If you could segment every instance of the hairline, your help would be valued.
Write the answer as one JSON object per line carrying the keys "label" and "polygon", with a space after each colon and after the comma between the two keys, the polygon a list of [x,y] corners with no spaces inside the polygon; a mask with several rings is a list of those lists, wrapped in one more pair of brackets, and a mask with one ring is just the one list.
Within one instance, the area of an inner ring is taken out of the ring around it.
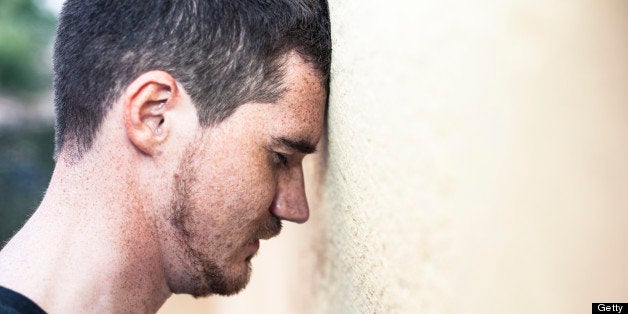
{"label": "hairline", "polygon": [[[276,91],[278,96],[276,101],[270,103],[274,104],[281,99],[285,95],[286,89],[285,85],[286,81],[286,72],[290,55],[295,55],[305,64],[315,71],[319,82],[325,91],[326,97],[326,108],[328,103],[329,85],[329,77],[319,68],[317,63],[301,53],[297,48],[291,48],[277,57],[278,67],[278,71],[281,76],[281,82]],[[93,143],[98,137],[104,121],[113,108],[109,107],[106,111],[102,121],[95,131],[93,136],[92,143],[89,147],[76,148],[80,144],[76,139],[70,147],[66,145],[74,140],[66,133],[63,140],[63,144],[58,151],[54,153],[53,160],[57,161],[60,156],[67,164],[72,165],[77,164],[82,158],[87,153],[93,149]],[[236,105],[230,113],[218,119],[208,119],[209,123],[203,123],[205,117],[201,117],[200,105],[192,99],[192,103],[196,111],[196,115],[199,123],[203,129],[219,125],[231,116],[243,105],[254,102],[256,97],[250,97],[253,98]],[[115,95],[113,105],[119,104],[129,86],[140,76],[151,71],[163,71],[159,69],[150,69],[142,72],[124,86],[113,92]],[[282,137],[279,142],[298,151],[308,154],[314,153],[317,148],[311,149],[310,145],[301,149],[289,145],[284,142]],[[175,78],[176,85],[185,91],[186,89],[183,83]],[[164,71],[171,75],[168,71]]]}

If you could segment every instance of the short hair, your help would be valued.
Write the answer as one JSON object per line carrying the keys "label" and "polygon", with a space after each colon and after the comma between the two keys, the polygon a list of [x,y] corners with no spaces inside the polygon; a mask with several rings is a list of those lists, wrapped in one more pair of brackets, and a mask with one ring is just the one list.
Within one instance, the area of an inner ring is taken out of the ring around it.
{"label": "short hair", "polygon": [[204,127],[223,121],[240,105],[251,101],[274,102],[282,96],[285,56],[290,51],[295,51],[320,72],[324,84],[328,86],[331,51],[329,14],[326,0],[128,0],[121,1],[103,0],[68,0],[61,9],[54,48],[55,129],[55,160],[63,149],[71,149],[70,154],[79,158],[91,147],[97,131],[105,115],[129,84],[142,73],[153,70],[162,70],[171,74],[186,90],[197,107],[200,122]]}

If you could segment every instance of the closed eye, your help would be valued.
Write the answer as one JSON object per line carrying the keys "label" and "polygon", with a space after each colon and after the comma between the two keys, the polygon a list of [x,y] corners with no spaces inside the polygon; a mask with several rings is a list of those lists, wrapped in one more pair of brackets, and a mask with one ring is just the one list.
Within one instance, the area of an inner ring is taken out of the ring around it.
{"label": "closed eye", "polygon": [[281,153],[275,152],[277,153],[275,153],[277,157],[278,163],[280,163],[285,166],[287,166],[288,162],[288,159],[286,155]]}

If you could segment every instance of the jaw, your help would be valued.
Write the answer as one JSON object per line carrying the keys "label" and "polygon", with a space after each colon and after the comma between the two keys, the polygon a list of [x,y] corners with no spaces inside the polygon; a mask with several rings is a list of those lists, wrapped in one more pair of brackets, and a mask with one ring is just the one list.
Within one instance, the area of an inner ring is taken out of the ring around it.
{"label": "jaw", "polygon": [[216,248],[211,252],[206,248],[215,247],[203,241],[199,242],[187,229],[174,227],[177,224],[167,223],[167,227],[170,231],[168,236],[163,237],[163,246],[162,251],[167,284],[171,291],[178,294],[189,294],[195,297],[202,297],[214,294],[229,296],[239,292],[248,284],[251,274],[251,259],[255,256],[256,250],[248,250],[242,248],[236,252],[226,253],[226,248]]}

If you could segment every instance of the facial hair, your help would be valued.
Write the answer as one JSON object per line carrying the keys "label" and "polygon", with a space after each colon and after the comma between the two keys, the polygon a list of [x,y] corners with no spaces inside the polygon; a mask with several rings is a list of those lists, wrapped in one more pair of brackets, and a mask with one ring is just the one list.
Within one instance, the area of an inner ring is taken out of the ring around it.
{"label": "facial hair", "polygon": [[[196,156],[197,148],[189,146],[186,150],[178,166],[178,174],[174,179],[172,201],[170,207],[169,221],[175,232],[175,238],[179,244],[183,248],[182,265],[189,265],[186,271],[189,278],[191,286],[183,292],[199,297],[215,294],[224,295],[232,295],[242,290],[250,280],[251,268],[250,261],[253,255],[246,258],[247,267],[245,273],[234,273],[226,269],[219,267],[219,263],[213,258],[196,249],[193,244],[197,236],[191,232],[194,218],[193,213],[199,213],[193,201],[192,187],[200,183],[196,177],[197,169],[195,162],[199,160]],[[279,218],[271,214],[270,219],[266,219],[260,222],[258,227],[248,236],[252,239],[267,239],[279,234],[282,226]]]}

